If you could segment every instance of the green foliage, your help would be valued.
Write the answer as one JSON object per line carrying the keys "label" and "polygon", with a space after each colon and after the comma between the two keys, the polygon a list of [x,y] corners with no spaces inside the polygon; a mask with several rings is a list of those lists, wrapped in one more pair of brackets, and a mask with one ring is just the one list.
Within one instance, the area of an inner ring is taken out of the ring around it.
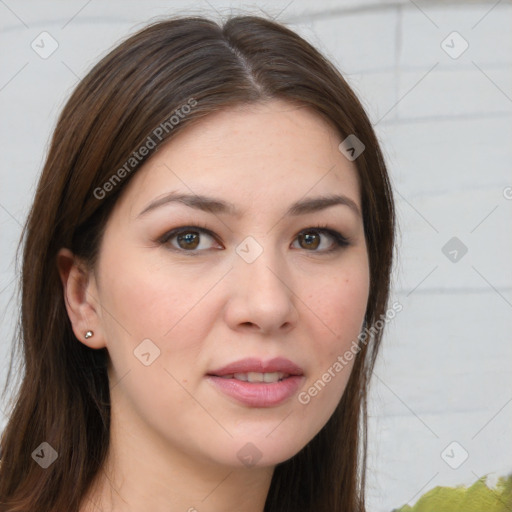
{"label": "green foliage", "polygon": [[495,488],[489,488],[486,484],[486,477],[481,478],[468,488],[463,486],[451,487],[444,487],[438,486],[424,494],[413,507],[405,504],[402,508],[396,509],[392,512],[512,512],[512,474],[507,477],[500,477]]}

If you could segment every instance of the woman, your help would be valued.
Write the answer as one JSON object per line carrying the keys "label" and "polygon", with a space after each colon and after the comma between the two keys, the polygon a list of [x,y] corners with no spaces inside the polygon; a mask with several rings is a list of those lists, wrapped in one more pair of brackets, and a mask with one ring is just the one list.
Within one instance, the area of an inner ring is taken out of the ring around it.
{"label": "woman", "polygon": [[285,26],[259,17],[237,16],[220,25],[202,17],[179,17],[153,24],[123,42],[96,65],[77,87],[60,116],[24,233],[20,342],[26,370],[1,440],[0,501],[3,511],[219,511],[364,511],[367,387],[383,331],[380,325],[387,309],[395,225],[392,191],[378,142],[361,104],[337,70],[309,44]]}

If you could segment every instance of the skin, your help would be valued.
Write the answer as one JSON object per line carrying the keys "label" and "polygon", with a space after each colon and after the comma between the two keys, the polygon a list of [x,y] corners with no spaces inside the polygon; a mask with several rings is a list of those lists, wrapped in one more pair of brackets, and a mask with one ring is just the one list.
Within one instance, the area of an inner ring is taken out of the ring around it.
{"label": "skin", "polygon": [[[349,196],[361,212],[360,191],[356,167],[337,148],[342,139],[330,125],[312,110],[279,100],[221,111],[180,132],[139,169],[123,192],[108,221],[96,267],[89,271],[67,248],[59,251],[58,264],[73,330],[79,341],[94,349],[107,347],[111,361],[109,372],[112,406],[111,443],[107,460],[80,511],[167,512],[171,511],[212,512],[227,510],[262,512],[275,465],[292,457],[314,437],[330,418],[344,391],[354,361],[346,365],[306,406],[298,400],[298,393],[308,390],[348,348],[361,330],[369,293],[369,266],[362,218],[343,204],[296,216],[284,215],[289,206],[298,200],[334,194]],[[264,360],[279,356],[287,357],[303,369],[305,378],[296,395],[276,406],[262,408],[245,405],[223,394],[206,380],[206,373],[251,355]],[[212,196],[233,204],[241,214],[205,212],[174,201],[138,216],[148,204],[171,191]],[[165,243],[157,241],[173,228],[200,225],[214,232],[215,238],[200,233],[200,245],[178,242],[177,236]],[[135,348],[147,338],[159,348],[161,354],[147,367],[134,354]],[[235,250],[250,235],[264,251],[250,264]],[[251,467],[242,463],[236,453],[250,441],[262,457]],[[348,247],[337,247],[331,235],[309,228],[324,224],[350,240]],[[297,236],[305,229],[311,234],[307,241]],[[87,330],[93,330],[94,337],[83,339]]]}

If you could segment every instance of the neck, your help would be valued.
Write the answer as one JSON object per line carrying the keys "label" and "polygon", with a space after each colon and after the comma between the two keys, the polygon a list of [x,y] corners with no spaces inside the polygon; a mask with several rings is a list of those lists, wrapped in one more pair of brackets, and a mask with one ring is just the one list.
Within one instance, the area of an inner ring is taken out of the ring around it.
{"label": "neck", "polygon": [[80,512],[160,512],[219,512],[227,510],[243,510],[247,512],[263,512],[266,498],[270,485],[274,467],[252,467],[220,465],[210,460],[201,459],[199,454],[184,453],[176,443],[171,447],[156,436],[143,434],[137,421],[127,421],[125,416],[121,426],[116,413],[112,411],[109,451],[105,462],[84,500]]}

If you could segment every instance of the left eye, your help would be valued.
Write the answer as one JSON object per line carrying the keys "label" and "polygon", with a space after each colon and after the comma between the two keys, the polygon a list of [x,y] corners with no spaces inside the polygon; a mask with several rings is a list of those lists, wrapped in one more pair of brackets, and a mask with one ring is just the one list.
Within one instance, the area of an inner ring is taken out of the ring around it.
{"label": "left eye", "polygon": [[[177,228],[164,235],[159,241],[163,244],[169,244],[175,249],[192,253],[211,249],[215,247],[215,243],[218,244],[217,248],[222,248],[213,233],[206,229],[194,226]],[[309,228],[300,232],[294,240],[292,247],[305,250],[311,252],[317,252],[328,253],[349,245],[348,240],[336,231],[325,228]]]}
{"label": "left eye", "polygon": [[299,248],[317,252],[328,252],[334,250],[338,247],[348,245],[346,239],[340,234],[334,231],[326,229],[307,229],[298,234],[296,240],[299,244]]}

